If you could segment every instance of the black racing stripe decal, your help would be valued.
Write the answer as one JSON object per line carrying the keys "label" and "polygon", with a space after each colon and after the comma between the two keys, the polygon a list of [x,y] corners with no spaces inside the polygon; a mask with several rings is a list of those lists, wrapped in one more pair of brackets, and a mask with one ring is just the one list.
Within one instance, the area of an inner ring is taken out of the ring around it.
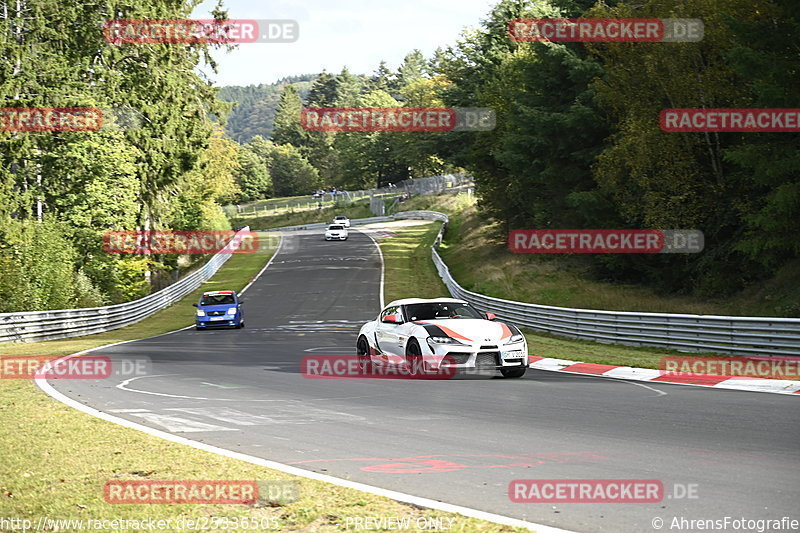
{"label": "black racing stripe decal", "polygon": [[418,324],[423,326],[424,329],[428,332],[429,336],[436,337],[448,337],[448,335],[439,327],[435,325],[429,324]]}
{"label": "black racing stripe decal", "polygon": [[512,334],[517,335],[521,334],[521,331],[515,326],[509,323],[505,323],[508,328],[512,331]]}

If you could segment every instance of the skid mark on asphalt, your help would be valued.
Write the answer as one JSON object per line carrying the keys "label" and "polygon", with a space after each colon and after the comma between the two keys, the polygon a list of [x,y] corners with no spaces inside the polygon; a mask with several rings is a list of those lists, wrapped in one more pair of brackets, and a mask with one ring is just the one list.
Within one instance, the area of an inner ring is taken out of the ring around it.
{"label": "skid mark on asphalt", "polygon": [[[552,453],[526,453],[514,455],[494,454],[460,454],[426,455],[397,458],[378,458],[317,459],[293,462],[286,464],[295,465],[325,462],[382,462],[358,468],[363,471],[375,473],[400,474],[439,473],[458,471],[468,469],[530,468],[545,464],[562,463],[594,463],[606,461],[607,457],[603,454],[598,452],[556,452]],[[460,462],[438,458],[457,458]]]}
{"label": "skid mark on asphalt", "polygon": [[[239,431],[231,426],[305,425],[312,424],[353,422],[364,425],[369,423],[364,417],[336,411],[309,406],[306,402],[291,400],[282,405],[277,404],[270,408],[269,414],[255,414],[227,407],[214,407],[194,408],[186,407],[162,409],[160,413],[144,409],[119,409],[110,411],[141,418],[150,423],[166,428],[170,432],[179,433],[209,431]],[[226,424],[220,425],[195,419],[206,418]],[[184,418],[185,414],[195,418]]]}
{"label": "skid mark on asphalt", "polygon": [[238,431],[238,429],[226,427],[185,418],[149,412],[139,412],[137,413],[127,413],[133,416],[141,418],[148,422],[165,428],[169,431],[175,433],[205,432],[212,431]]}
{"label": "skid mark on asphalt", "polygon": [[330,422],[356,422],[363,423],[367,420],[361,416],[308,406],[303,402],[292,401],[285,405],[277,405],[270,407],[270,414],[257,415],[234,409],[222,407],[202,408],[168,408],[164,411],[175,411],[213,419],[237,425],[246,426],[281,425],[290,424],[296,425],[307,424],[314,424]]}

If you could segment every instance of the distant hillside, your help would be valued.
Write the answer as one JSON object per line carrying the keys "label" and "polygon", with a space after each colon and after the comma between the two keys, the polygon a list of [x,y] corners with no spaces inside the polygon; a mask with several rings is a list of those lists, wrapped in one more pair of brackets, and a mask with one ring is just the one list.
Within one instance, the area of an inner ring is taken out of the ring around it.
{"label": "distant hillside", "polygon": [[313,81],[318,76],[315,74],[306,74],[284,78],[272,84],[265,84],[242,86],[226,86],[221,88],[218,94],[219,99],[228,102],[237,102],[229,117],[225,132],[233,139],[240,143],[248,142],[253,136],[260,135],[268,139],[272,131],[274,117],[278,106],[280,95],[284,87],[289,84],[294,85],[302,98],[306,97]]}

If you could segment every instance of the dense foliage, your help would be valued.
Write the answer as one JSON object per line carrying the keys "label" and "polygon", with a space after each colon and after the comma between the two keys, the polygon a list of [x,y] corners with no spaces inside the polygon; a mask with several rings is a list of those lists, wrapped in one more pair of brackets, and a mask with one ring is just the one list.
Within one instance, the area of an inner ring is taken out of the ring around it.
{"label": "dense foliage", "polygon": [[[394,72],[382,61],[370,75],[325,72],[286,78],[272,84],[216,89],[197,71],[204,62],[214,68],[207,44],[111,44],[102,39],[102,22],[114,18],[188,18],[197,1],[145,0],[70,5],[49,0],[0,0],[0,86],[4,107],[93,107],[135,110],[139,117],[133,127],[114,127],[114,118],[98,132],[0,132],[0,311],[104,304],[133,298],[153,289],[150,273],[175,271],[175,258],[111,256],[102,252],[100,236],[108,229],[220,229],[228,226],[217,204],[310,193],[321,186],[359,189],[463,169],[475,176],[481,211],[501,228],[686,228],[705,232],[706,251],[692,255],[602,255],[581,257],[593,274],[604,279],[642,283],[668,291],[716,295],[729,294],[798,260],[800,244],[793,231],[800,220],[800,136],[796,133],[666,133],[659,128],[659,111],[672,107],[799,107],[800,25],[792,0],[549,0],[499,0],[476,29],[465,31],[457,42],[426,57],[413,49]],[[694,43],[518,43],[508,37],[508,20],[523,17],[624,17],[701,18],[706,29],[703,41]],[[497,112],[497,127],[485,132],[311,132],[301,127],[300,109],[307,107],[487,107]]]}
{"label": "dense foliage", "polygon": [[[106,111],[106,123],[99,131],[0,131],[0,312],[108,304],[147,294],[159,277],[150,275],[172,270],[177,266],[175,257],[109,255],[102,250],[102,234],[109,230],[159,229],[222,229],[230,226],[217,207],[221,198],[233,195],[236,186],[232,174],[238,159],[238,145],[223,137],[210,117],[224,117],[227,106],[215,98],[216,89],[196,73],[198,65],[211,62],[208,44],[112,44],[104,39],[102,31],[105,20],[136,18],[188,18],[195,4],[176,0],[140,0],[93,4],[55,2],[51,0],[0,0],[0,81],[1,107],[96,107]],[[121,109],[135,110],[138,120],[124,125],[117,121]]]}
{"label": "dense foliage", "polygon": [[[316,79],[303,106],[409,106],[490,107],[498,114],[494,131],[430,133],[410,132],[304,132],[299,125],[297,94],[289,95],[279,110],[273,140],[295,146],[318,169],[324,182],[350,188],[374,186],[462,167],[475,176],[482,211],[506,230],[517,228],[620,228],[701,229],[706,235],[705,252],[694,255],[613,254],[582,257],[592,273],[603,279],[640,282],[665,290],[724,296],[772,273],[798,258],[800,243],[792,232],[800,220],[800,136],[796,133],[666,133],[659,128],[659,112],[665,108],[795,108],[800,100],[798,38],[799,22],[791,0],[661,0],[592,2],[588,0],[501,0],[477,29],[465,32],[458,42],[426,59],[417,51],[410,52],[396,73],[382,65],[370,76],[322,74]],[[527,17],[648,18],[700,18],[706,27],[703,41],[692,43],[518,43],[508,37],[508,20]]]}

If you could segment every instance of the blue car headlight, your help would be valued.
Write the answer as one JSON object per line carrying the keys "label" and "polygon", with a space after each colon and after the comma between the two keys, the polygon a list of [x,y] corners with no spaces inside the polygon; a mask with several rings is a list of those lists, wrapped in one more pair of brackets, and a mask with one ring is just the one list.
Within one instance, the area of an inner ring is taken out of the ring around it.
{"label": "blue car headlight", "polygon": [[232,307],[227,310],[226,314],[231,315],[235,315],[237,311],[237,309],[236,307]]}
{"label": "blue car headlight", "polygon": [[205,316],[205,312],[201,310],[198,309],[196,313],[196,314],[197,317],[201,317]]}

